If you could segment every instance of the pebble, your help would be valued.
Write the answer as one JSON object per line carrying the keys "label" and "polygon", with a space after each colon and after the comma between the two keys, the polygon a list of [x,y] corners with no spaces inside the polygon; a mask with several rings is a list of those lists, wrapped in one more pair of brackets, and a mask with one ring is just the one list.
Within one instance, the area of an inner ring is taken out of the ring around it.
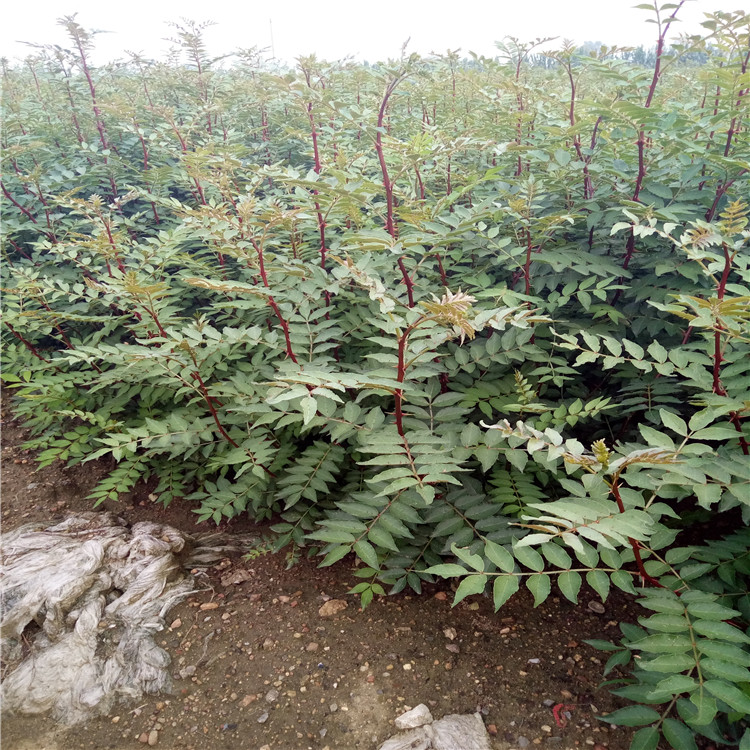
{"label": "pebble", "polygon": [[413,667],[412,668],[412,664],[408,663],[404,663],[406,664],[403,664],[403,670],[407,671],[411,671]]}
{"label": "pebble", "polygon": [[270,703],[276,702],[280,695],[278,690],[272,689],[267,692],[265,696],[265,700]]}
{"label": "pebble", "polygon": [[275,644],[273,640],[270,637],[265,639],[262,645],[263,650],[271,650],[274,648]]}
{"label": "pebble", "polygon": [[267,721],[269,717],[269,713],[267,712],[263,712],[257,719],[257,723],[263,724]]}
{"label": "pebble", "polygon": [[516,741],[519,748],[525,748],[529,746],[530,742],[530,741],[527,737],[523,736],[519,736]]}
{"label": "pebble", "polygon": [[587,606],[589,610],[595,613],[600,614],[604,614],[605,608],[602,603],[595,600],[589,601]]}
{"label": "pebble", "polygon": [[498,729],[496,725],[494,724],[490,724],[488,725],[487,726],[487,730],[490,735],[495,736],[498,734]]}
{"label": "pebble", "polygon": [[150,746],[155,746],[158,741],[158,731],[152,730],[149,734],[147,740],[147,744]]}
{"label": "pebble", "polygon": [[329,710],[330,708],[331,713],[335,713],[338,709],[338,704],[334,702],[329,705]]}
{"label": "pebble", "polygon": [[209,602],[200,605],[200,609],[204,611],[217,609],[220,605],[216,602]]}
{"label": "pebble", "polygon": [[120,720],[120,716],[114,716],[111,721],[113,722],[111,723],[117,724]]}
{"label": "pebble", "polygon": [[440,591],[436,593],[435,592],[434,597],[435,599],[440,601],[444,601],[447,599],[447,595],[444,591]]}
{"label": "pebble", "polygon": [[312,642],[307,644],[306,649],[307,652],[313,652],[318,650],[319,644],[315,642]]}
{"label": "pebble", "polygon": [[148,742],[149,737],[148,733],[144,732],[139,735],[138,740],[143,744],[147,744]]}
{"label": "pebble", "polygon": [[456,644],[449,643],[451,644],[446,644],[446,649],[451,652],[457,654],[460,652],[460,647]]}
{"label": "pebble", "polygon": [[257,700],[257,696],[255,695],[251,695],[247,694],[249,695],[245,695],[241,703],[241,706],[246,707]]}
{"label": "pebble", "polygon": [[182,624],[181,620],[180,618],[176,618],[171,624],[170,626],[169,626],[171,630],[176,630],[180,628]]}

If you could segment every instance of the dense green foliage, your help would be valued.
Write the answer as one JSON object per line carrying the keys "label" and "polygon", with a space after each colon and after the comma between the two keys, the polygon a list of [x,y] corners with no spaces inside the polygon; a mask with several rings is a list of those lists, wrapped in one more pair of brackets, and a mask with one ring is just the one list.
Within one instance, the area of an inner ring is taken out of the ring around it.
{"label": "dense green foliage", "polygon": [[92,493],[97,504],[151,478],[161,503],[192,502],[200,518],[219,522],[245,512],[274,522],[280,548],[320,552],[324,566],[355,553],[363,605],[385,590],[415,589],[439,576],[459,578],[455,601],[488,590],[498,608],[524,584],[539,604],[556,588],[574,602],[585,582],[605,600],[612,585],[630,593],[655,614],[623,628],[623,644],[594,644],[613,652],[606,670],[637,660],[619,694],[637,702],[607,720],[637,727],[634,748],[692,747],[696,732],[717,741],[738,741],[750,704],[749,537],[744,527],[724,541],[699,545],[701,522],[727,534],[750,517],[750,355],[748,65],[749,17],[719,14],[706,21],[706,37],[664,48],[676,6],[654,9],[659,37],[653,68],[642,67],[614,49],[583,57],[565,45],[543,67],[528,64],[534,45],[508,40],[497,59],[410,58],[375,67],[301,59],[295,70],[270,70],[248,49],[222,68],[204,52],[199,25],[176,27],[179,48],[167,64],[139,59],[93,70],[88,60],[93,38],[72,19],[65,19],[72,49],[46,48],[4,73],[3,192],[3,377],[45,463],[113,456],[117,467]]}

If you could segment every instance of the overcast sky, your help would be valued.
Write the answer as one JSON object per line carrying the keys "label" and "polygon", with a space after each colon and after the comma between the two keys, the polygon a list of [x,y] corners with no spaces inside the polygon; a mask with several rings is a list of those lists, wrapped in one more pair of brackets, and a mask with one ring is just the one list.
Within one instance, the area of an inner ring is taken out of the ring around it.
{"label": "overcast sky", "polygon": [[[167,22],[188,18],[196,21],[213,20],[216,24],[204,33],[209,52],[218,55],[253,46],[273,48],[276,57],[288,61],[311,52],[329,61],[350,55],[371,62],[399,56],[401,45],[410,37],[408,51],[425,53],[459,49],[489,56],[497,54],[494,42],[510,34],[526,41],[541,36],[554,36],[579,42],[600,40],[604,43],[633,46],[654,44],[655,25],[644,22],[649,14],[631,7],[639,0],[434,0],[274,0],[267,2],[200,2],[196,0],[127,0],[118,3],[99,0],[35,0],[7,3],[0,19],[0,54],[11,59],[24,58],[31,50],[18,42],[67,45],[66,33],[55,23],[60,16],[76,13],[78,22],[86,28],[110,32],[97,37],[94,63],[100,63],[124,56],[124,50],[143,52],[147,57],[162,58],[170,44],[164,39],[172,34]],[[747,0],[699,0],[688,2],[679,14],[683,22],[674,26],[675,31],[697,32],[706,12],[747,8]]]}

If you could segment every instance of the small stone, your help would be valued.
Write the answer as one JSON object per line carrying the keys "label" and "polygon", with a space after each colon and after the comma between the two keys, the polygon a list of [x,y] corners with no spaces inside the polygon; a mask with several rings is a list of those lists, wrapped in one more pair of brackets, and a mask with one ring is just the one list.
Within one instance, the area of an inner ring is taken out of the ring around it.
{"label": "small stone", "polygon": [[519,736],[516,741],[516,745],[517,744],[519,748],[525,748],[529,746],[530,745],[530,741],[527,737],[523,736]]}
{"label": "small stone", "polygon": [[242,707],[246,707],[257,700],[257,696],[255,695],[249,695],[249,694],[244,696],[243,700],[241,701],[241,705]]}
{"label": "small stone", "polygon": [[327,617],[334,616],[348,607],[348,602],[340,599],[330,599],[321,606],[319,610],[319,615],[322,617]]}
{"label": "small stone", "polygon": [[176,618],[171,624],[170,626],[169,626],[171,630],[176,630],[180,628],[182,624],[181,620],[180,618]]}
{"label": "small stone", "polygon": [[334,702],[329,705],[329,709],[331,713],[335,713],[338,709],[338,704]]}
{"label": "small stone", "polygon": [[148,734],[147,744],[150,746],[155,746],[158,741],[158,731],[153,730]]}
{"label": "small stone", "polygon": [[287,603],[290,601],[291,597],[286,595],[280,595],[279,594],[278,599],[281,603]]}
{"label": "small stone", "polygon": [[308,652],[314,652],[318,650],[319,645],[315,642],[311,642],[306,645],[305,650]]}
{"label": "small stone", "polygon": [[117,724],[120,720],[121,717],[119,716],[114,716],[111,721],[113,722],[111,723]]}
{"label": "small stone", "polygon": [[446,627],[443,631],[445,637],[452,641],[457,637],[457,631],[452,627]]}
{"label": "small stone", "polygon": [[431,724],[433,720],[430,710],[425,704],[419,704],[418,706],[404,713],[395,719],[395,726],[399,729],[412,729],[420,727],[426,724]]}
{"label": "small stone", "polygon": [[276,702],[280,695],[278,690],[272,688],[265,696],[265,700],[270,703]]}
{"label": "small stone", "polygon": [[216,602],[209,602],[200,605],[200,609],[204,611],[217,609],[220,605]]}
{"label": "small stone", "polygon": [[437,600],[441,601],[445,601],[447,598],[447,593],[443,591],[439,591],[434,594],[434,598]]}
{"label": "small stone", "polygon": [[257,719],[257,723],[263,724],[267,721],[269,717],[269,713],[267,712],[263,712]]}
{"label": "small stone", "polygon": [[138,736],[138,741],[143,744],[147,744],[148,742],[149,737],[148,733],[144,732]]}
{"label": "small stone", "polygon": [[496,725],[494,724],[490,724],[488,725],[487,726],[487,730],[490,735],[495,736],[498,734],[498,729]]}
{"label": "small stone", "polygon": [[605,608],[602,603],[595,600],[589,601],[587,606],[589,610],[597,614],[605,614]]}
{"label": "small stone", "polygon": [[457,654],[460,652],[460,648],[457,644],[449,643],[451,644],[446,644],[446,649],[451,652]]}
{"label": "small stone", "polygon": [[270,637],[265,639],[262,645],[263,650],[271,650],[275,647],[275,642]]}
{"label": "small stone", "polygon": [[238,695],[236,692],[232,692],[230,695],[230,701],[236,701],[238,697]]}
{"label": "small stone", "polygon": [[403,670],[407,671],[411,671],[413,667],[412,668],[412,664],[408,663],[404,663],[406,664],[403,664]]}
{"label": "small stone", "polygon": [[541,728],[541,730],[547,733],[551,733],[552,729],[551,726],[547,725],[542,725]]}
{"label": "small stone", "polygon": [[371,674],[369,674],[366,679],[367,682],[371,684],[375,682],[375,676]]}

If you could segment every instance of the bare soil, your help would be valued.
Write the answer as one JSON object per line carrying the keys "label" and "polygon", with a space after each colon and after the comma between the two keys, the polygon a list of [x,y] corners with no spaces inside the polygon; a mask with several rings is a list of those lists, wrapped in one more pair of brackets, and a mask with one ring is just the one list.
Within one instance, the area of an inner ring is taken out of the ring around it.
{"label": "bare soil", "polygon": [[[264,553],[262,546],[254,559],[228,558],[196,577],[201,591],[171,611],[160,644],[172,655],[173,694],[148,697],[136,705],[122,703],[111,715],[74,728],[61,727],[45,717],[5,716],[2,725],[2,750],[51,750],[137,748],[152,734],[157,746],[182,750],[374,748],[394,733],[393,720],[406,709],[425,702],[436,718],[453,713],[481,711],[496,750],[538,746],[560,750],[583,748],[626,750],[632,730],[612,727],[594,718],[619,706],[600,684],[603,655],[582,642],[590,638],[617,639],[619,619],[633,620],[637,612],[627,597],[614,594],[600,615],[585,606],[596,595],[584,592],[578,608],[556,596],[534,610],[531,596],[521,592],[495,615],[489,599],[473,597],[452,608],[450,588],[432,586],[420,597],[405,594],[377,599],[363,612],[348,590],[357,582],[346,560],[332,568],[317,569],[315,560],[302,562],[287,571],[285,556]],[[59,463],[37,471],[33,455],[21,449],[26,434],[6,409],[2,424],[2,521],[5,531],[35,520],[59,521],[71,512],[92,509],[86,495],[109,468],[106,461],[67,468]],[[155,520],[191,533],[212,530],[210,524],[197,524],[188,504],[174,503],[164,510],[146,485],[107,508],[129,521]],[[347,600],[347,608],[327,618],[318,612],[328,598]],[[228,530],[265,533],[246,518],[229,525]]]}

